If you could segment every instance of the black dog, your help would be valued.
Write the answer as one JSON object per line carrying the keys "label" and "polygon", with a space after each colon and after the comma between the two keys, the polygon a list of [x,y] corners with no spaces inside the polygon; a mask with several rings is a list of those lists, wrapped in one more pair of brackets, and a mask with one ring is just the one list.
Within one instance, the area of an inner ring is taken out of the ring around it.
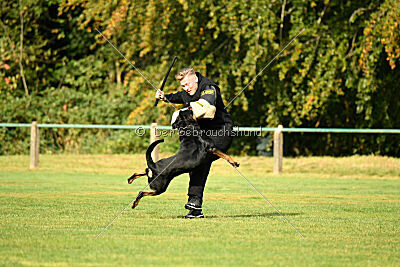
{"label": "black dog", "polygon": [[135,208],[138,204],[141,198],[145,196],[153,196],[161,194],[166,191],[169,184],[173,178],[184,173],[188,173],[201,164],[206,158],[209,153],[211,153],[226,160],[235,167],[240,166],[231,157],[216,149],[211,139],[201,135],[201,130],[191,110],[189,109],[180,111],[178,117],[171,127],[178,130],[180,142],[180,148],[177,154],[168,158],[162,159],[156,162],[152,160],[151,154],[156,145],[164,141],[163,140],[159,140],[152,143],[148,148],[146,152],[146,157],[148,168],[146,168],[145,173],[138,174],[138,173],[133,174],[128,180],[129,185],[136,179],[141,176],[148,175],[148,181],[151,191],[140,191],[132,207]]}

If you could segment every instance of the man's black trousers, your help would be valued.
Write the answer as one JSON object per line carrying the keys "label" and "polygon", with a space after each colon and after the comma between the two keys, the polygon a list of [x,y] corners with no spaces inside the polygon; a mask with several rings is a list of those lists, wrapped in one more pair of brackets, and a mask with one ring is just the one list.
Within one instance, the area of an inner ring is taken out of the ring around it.
{"label": "man's black trousers", "polygon": [[[189,198],[195,196],[199,197],[202,201],[205,186],[212,162],[220,158],[216,156],[211,154],[207,157],[206,161],[189,173],[190,178],[189,185],[188,194]],[[220,130],[209,130],[211,131],[204,130],[203,133],[207,135],[207,137],[211,138],[215,145],[217,149],[218,149],[225,153],[231,145],[233,138],[231,134],[232,130],[232,125],[226,125]]]}

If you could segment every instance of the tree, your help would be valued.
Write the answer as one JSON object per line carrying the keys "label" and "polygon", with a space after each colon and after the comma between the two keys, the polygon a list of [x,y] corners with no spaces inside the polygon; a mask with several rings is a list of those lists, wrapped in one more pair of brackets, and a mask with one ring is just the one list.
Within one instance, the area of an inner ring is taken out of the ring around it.
{"label": "tree", "polygon": [[[209,0],[195,1],[126,1],[95,1],[77,0],[40,2],[22,1],[2,3],[1,20],[10,30],[0,38],[0,49],[5,54],[0,65],[0,86],[3,99],[5,89],[12,97],[21,97],[23,87],[20,68],[11,51],[12,44],[21,48],[21,13],[24,21],[23,65],[27,83],[31,94],[39,96],[53,95],[54,90],[67,90],[72,96],[60,102],[60,108],[65,104],[71,109],[86,110],[81,117],[74,117],[73,122],[84,121],[88,123],[110,121],[133,124],[148,124],[156,120],[160,124],[168,124],[174,107],[166,104],[153,108],[155,90],[145,79],[114,51],[95,29],[99,29],[142,71],[155,87],[159,86],[173,56],[180,57],[172,73],[181,68],[191,66],[219,84],[226,104],[238,94],[295,35],[304,30],[288,47],[228,108],[236,124],[243,126],[276,126],[280,124],[289,127],[400,128],[399,97],[396,90],[399,78],[399,0],[344,1],[336,0],[312,1],[287,0],[281,1],[213,1]],[[327,154],[340,155],[358,153],[379,153],[387,155],[400,155],[400,148],[395,145],[400,139],[395,136],[345,136],[325,135],[316,140],[314,136],[289,135],[287,139],[290,143],[289,154]],[[113,100],[125,107],[115,119],[90,115],[84,106],[87,98],[76,99],[74,91],[104,100],[102,106]],[[238,140],[234,149],[248,153],[255,147],[255,140]],[[175,92],[179,84],[171,78],[167,81],[166,92]],[[68,116],[54,115],[49,121],[71,121]],[[19,5],[24,12],[18,13]]]}

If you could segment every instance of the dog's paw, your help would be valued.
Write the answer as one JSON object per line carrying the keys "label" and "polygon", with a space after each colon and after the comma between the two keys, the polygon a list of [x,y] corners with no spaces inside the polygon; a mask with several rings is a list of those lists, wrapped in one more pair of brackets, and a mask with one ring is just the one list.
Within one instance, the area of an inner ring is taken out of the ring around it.
{"label": "dog's paw", "polygon": [[128,178],[127,180],[129,185],[130,184],[133,182],[134,178]]}

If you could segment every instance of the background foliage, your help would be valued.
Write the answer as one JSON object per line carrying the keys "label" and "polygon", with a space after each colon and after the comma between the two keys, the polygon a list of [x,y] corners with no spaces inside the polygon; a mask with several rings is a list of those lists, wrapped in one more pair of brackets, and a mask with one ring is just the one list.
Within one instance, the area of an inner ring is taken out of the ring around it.
{"label": "background foliage", "polygon": [[[154,110],[154,89],[113,50],[94,29],[98,28],[158,87],[174,54],[179,57],[165,90],[172,93],[178,89],[178,83],[172,77],[178,69],[190,66],[220,84],[226,104],[297,34],[304,29],[297,39],[228,108],[238,126],[251,126],[320,127],[371,128],[400,128],[400,97],[398,93],[400,44],[400,0],[345,1],[335,0],[313,1],[288,0],[278,1],[162,1],[54,0],[50,1],[14,0],[0,3],[0,122],[30,122],[35,119],[42,123],[146,124],[156,121],[166,126],[174,109],[171,105],[162,104]],[[332,135],[286,134],[287,155],[329,154],[333,155],[364,154],[400,155],[400,138],[393,135]],[[103,152],[110,153],[143,151],[147,144],[127,131],[57,130],[45,130],[42,136],[45,152],[69,151],[76,152]],[[0,154],[28,153],[27,129],[0,129]],[[255,139],[236,139],[232,150],[236,153],[254,153]],[[176,146],[172,140],[166,149],[173,150]]]}

